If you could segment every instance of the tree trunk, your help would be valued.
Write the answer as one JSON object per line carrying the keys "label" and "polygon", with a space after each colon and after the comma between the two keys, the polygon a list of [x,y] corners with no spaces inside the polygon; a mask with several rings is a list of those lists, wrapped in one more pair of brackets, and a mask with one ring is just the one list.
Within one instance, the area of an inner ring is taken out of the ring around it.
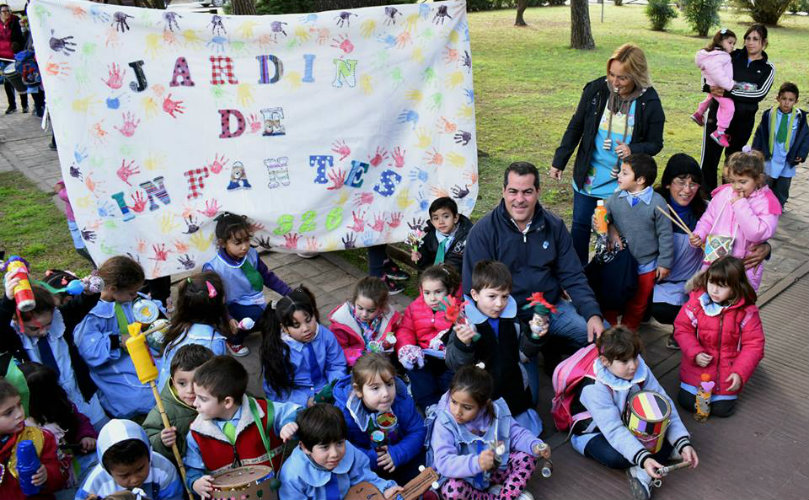
{"label": "tree trunk", "polygon": [[595,49],[595,43],[592,35],[589,14],[589,9],[588,0],[571,0],[571,47],[575,49],[586,50],[590,50]]}
{"label": "tree trunk", "polygon": [[517,0],[517,11],[516,15],[515,26],[527,26],[527,24],[524,20],[523,14],[527,7],[528,0]]}
{"label": "tree trunk", "polygon": [[256,11],[255,0],[232,0],[233,14],[236,15],[255,15]]}

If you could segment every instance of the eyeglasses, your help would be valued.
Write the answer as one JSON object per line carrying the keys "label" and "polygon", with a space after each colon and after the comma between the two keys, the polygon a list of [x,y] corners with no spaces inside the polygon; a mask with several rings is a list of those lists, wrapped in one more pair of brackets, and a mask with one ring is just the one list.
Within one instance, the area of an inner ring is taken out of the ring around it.
{"label": "eyeglasses", "polygon": [[0,13],[8,13],[11,12],[7,9],[0,9]]}
{"label": "eyeglasses", "polygon": [[672,183],[675,187],[679,189],[683,189],[694,190],[699,189],[700,184],[692,182],[687,182],[681,179],[674,179]]}

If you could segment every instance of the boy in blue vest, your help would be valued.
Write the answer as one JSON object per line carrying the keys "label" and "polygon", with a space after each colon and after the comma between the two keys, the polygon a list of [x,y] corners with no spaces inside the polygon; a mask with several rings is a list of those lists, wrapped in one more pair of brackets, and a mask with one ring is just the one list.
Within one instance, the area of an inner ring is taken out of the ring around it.
{"label": "boy in blue vest", "polygon": [[799,89],[794,83],[786,82],[780,88],[777,97],[778,106],[764,112],[753,141],[753,149],[760,151],[765,155],[765,169],[768,184],[783,207],[788,199],[791,181],[795,174],[796,166],[805,160],[809,151],[809,128],[805,111],[795,107],[799,97]]}

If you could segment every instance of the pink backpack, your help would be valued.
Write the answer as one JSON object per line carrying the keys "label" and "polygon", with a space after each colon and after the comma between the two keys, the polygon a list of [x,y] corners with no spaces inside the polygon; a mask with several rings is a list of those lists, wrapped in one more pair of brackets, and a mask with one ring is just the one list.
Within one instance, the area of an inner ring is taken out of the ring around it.
{"label": "pink backpack", "polygon": [[595,379],[593,365],[599,354],[595,344],[590,344],[575,352],[572,356],[564,360],[555,368],[552,379],[552,384],[554,391],[551,413],[558,431],[565,431],[573,427],[576,422],[583,419],[590,418],[590,413],[586,411],[571,415],[571,405],[576,394],[576,390],[581,381],[586,378]]}

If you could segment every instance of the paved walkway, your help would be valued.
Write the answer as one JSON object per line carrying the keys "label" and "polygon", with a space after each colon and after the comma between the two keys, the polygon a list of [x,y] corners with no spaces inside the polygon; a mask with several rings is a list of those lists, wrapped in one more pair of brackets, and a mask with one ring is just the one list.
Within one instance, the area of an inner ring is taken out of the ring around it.
{"label": "paved walkway", "polygon": [[[807,337],[809,282],[809,189],[809,168],[801,166],[792,185],[790,203],[772,240],[773,254],[766,266],[759,302],[768,339],[765,359],[746,388],[737,413],[732,419],[714,419],[700,425],[685,417],[701,459],[701,467],[695,471],[677,471],[655,495],[656,499],[804,499],[809,497],[809,425],[809,341]],[[556,466],[551,480],[535,478],[529,487],[537,498],[602,499],[627,499],[628,491],[623,473],[599,467],[575,453],[562,435],[551,433],[552,422],[549,417],[550,381],[545,376],[541,382],[541,413],[546,424],[545,438],[553,445]],[[0,116],[0,172],[17,170],[47,192],[61,176],[56,154],[47,148],[51,135],[39,129],[39,121],[29,115]],[[335,255],[325,254],[306,261],[293,254],[272,253],[262,256],[269,267],[290,284],[305,283],[316,295],[323,316],[350,296],[353,284],[363,273]],[[669,330],[655,323],[642,325],[642,336],[646,344],[646,359],[670,394],[676,394],[680,353],[665,349],[663,342]],[[243,360],[252,375],[251,390],[260,394],[259,335],[253,335],[247,342],[253,353]],[[393,298],[394,307],[402,310],[409,300],[401,295]],[[273,293],[267,292],[268,299],[278,298]]]}

